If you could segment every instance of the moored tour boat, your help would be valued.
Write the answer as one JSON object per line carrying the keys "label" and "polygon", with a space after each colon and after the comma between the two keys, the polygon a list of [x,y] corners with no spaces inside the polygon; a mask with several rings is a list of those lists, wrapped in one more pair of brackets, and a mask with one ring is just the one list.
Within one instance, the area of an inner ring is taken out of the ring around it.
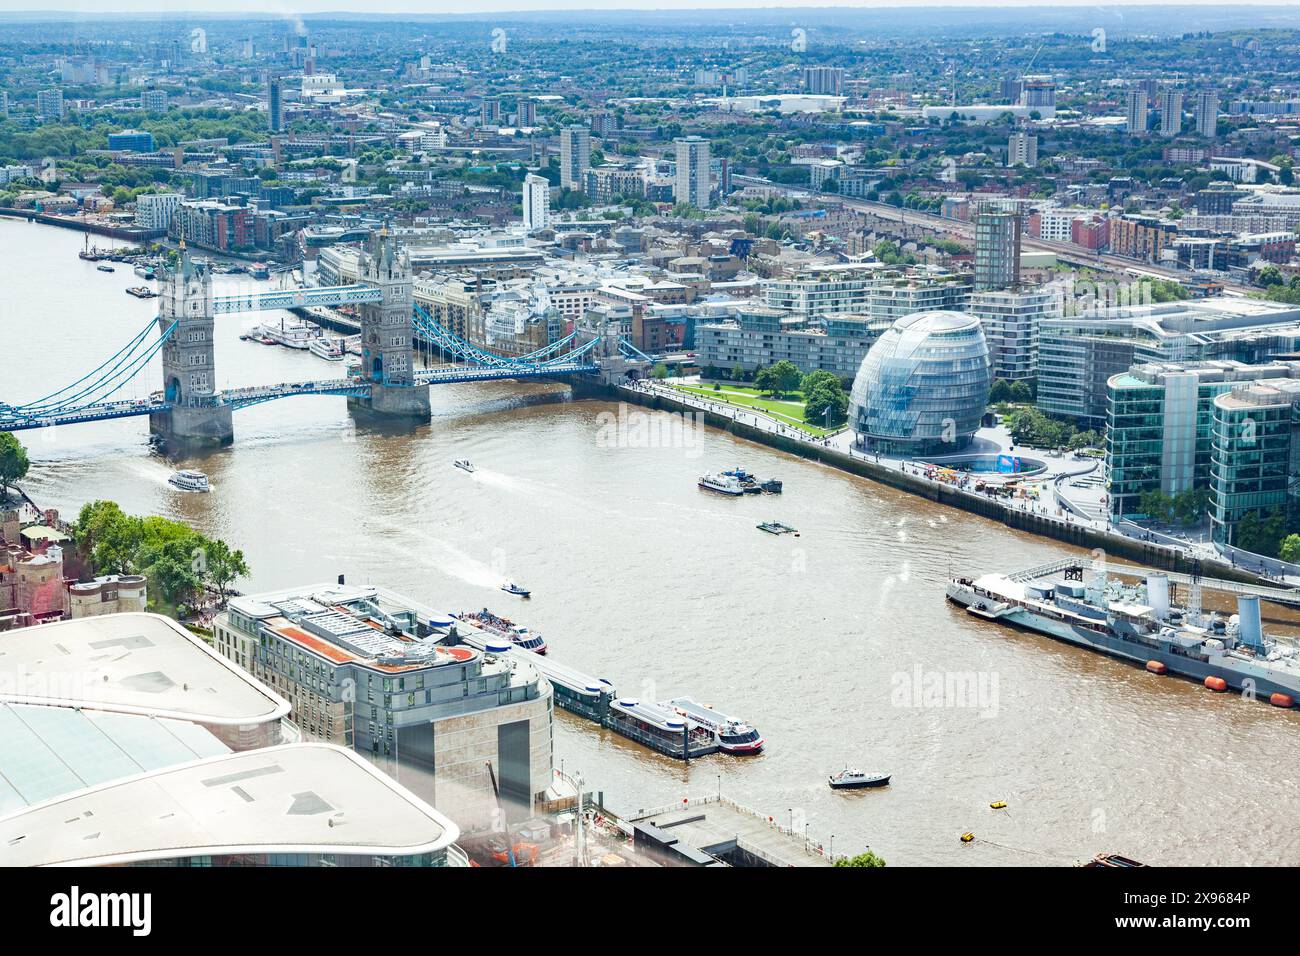
{"label": "moored tour boat", "polygon": [[311,340],[308,347],[312,354],[329,361],[342,361],[345,354],[337,339],[325,336],[319,336]]}
{"label": "moored tour boat", "polygon": [[705,474],[698,479],[698,486],[703,489],[735,497],[741,496],[745,493],[742,484],[733,476],[727,475]]}
{"label": "moored tour boat", "polygon": [[742,720],[719,712],[709,705],[702,704],[687,696],[668,700],[664,705],[715,734],[718,746],[722,752],[733,755],[751,755],[760,753],[764,746],[764,739],[756,728]]}
{"label": "moored tour boat", "polygon": [[544,656],[547,651],[547,644],[541,635],[530,631],[527,627],[516,624],[509,619],[494,614],[486,608],[476,612],[467,612],[457,615],[459,619],[476,626],[496,636],[508,639],[517,647]]}

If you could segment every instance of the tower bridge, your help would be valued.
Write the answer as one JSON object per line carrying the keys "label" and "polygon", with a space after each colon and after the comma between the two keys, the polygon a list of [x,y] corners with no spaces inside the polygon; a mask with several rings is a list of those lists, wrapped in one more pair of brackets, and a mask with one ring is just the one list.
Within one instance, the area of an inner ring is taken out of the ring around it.
{"label": "tower bridge", "polygon": [[[151,432],[174,448],[218,446],[233,442],[233,411],[294,395],[343,396],[354,417],[423,422],[431,418],[429,388],[434,385],[494,380],[593,375],[610,382],[645,373],[650,360],[622,337],[615,323],[603,328],[581,327],[556,342],[522,356],[501,356],[479,348],[443,328],[413,302],[409,255],[382,229],[362,256],[360,281],[353,285],[282,290],[227,296],[214,296],[211,264],[191,258],[182,242],[178,264],[160,279],[159,315],[100,366],[58,391],[26,404],[0,404],[0,431],[16,431],[148,415]],[[215,317],[241,312],[329,305],[355,305],[359,316],[361,355],[360,368],[347,377],[216,390],[214,343]],[[123,399],[118,393],[146,369],[156,354],[162,363],[163,389],[143,399]],[[457,362],[426,369],[416,368],[416,333]]]}

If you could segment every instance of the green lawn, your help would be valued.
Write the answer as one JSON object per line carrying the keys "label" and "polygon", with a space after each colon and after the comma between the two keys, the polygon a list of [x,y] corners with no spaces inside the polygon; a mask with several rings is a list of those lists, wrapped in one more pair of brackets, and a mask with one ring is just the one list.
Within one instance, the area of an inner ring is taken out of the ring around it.
{"label": "green lawn", "polygon": [[710,385],[669,384],[672,388],[717,402],[754,409],[781,423],[798,429],[815,437],[823,437],[834,432],[809,424],[803,420],[805,404],[801,392],[789,392],[779,401],[751,387],[730,384],[722,385],[717,391]]}

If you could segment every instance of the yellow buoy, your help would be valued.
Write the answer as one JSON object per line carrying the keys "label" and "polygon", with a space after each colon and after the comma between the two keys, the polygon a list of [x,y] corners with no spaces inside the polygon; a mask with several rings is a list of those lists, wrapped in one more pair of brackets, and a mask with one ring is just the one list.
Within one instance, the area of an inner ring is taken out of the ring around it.
{"label": "yellow buoy", "polygon": [[989,804],[992,809],[1002,809],[1007,807],[1007,803],[1004,801],[996,801]]}
{"label": "yellow buoy", "polygon": [[961,842],[966,843],[972,842],[976,838],[972,832],[966,832],[961,835]]}

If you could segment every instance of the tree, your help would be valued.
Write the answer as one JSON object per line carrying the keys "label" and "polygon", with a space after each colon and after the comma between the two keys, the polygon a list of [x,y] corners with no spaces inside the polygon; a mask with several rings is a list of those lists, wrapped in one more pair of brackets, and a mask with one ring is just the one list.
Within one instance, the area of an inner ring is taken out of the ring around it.
{"label": "tree", "polygon": [[1139,508],[1149,519],[1167,523],[1173,520],[1173,499],[1158,489],[1151,489],[1141,493],[1139,500]]}
{"label": "tree", "polygon": [[205,560],[205,581],[209,582],[217,588],[220,602],[225,605],[228,587],[236,578],[248,575],[249,570],[241,550],[233,550],[221,539],[207,541],[203,548],[203,553]]}
{"label": "tree", "polygon": [[851,858],[842,858],[835,860],[834,867],[865,867],[882,868],[886,866],[885,859],[868,850]]}
{"label": "tree", "polygon": [[760,390],[765,391],[779,398],[786,393],[797,389],[802,379],[802,374],[794,364],[788,360],[783,359],[761,370],[755,377],[755,384]]}
{"label": "tree", "polygon": [[7,493],[9,485],[25,477],[29,470],[30,464],[25,448],[11,432],[0,432],[0,490]]}
{"label": "tree", "polygon": [[738,362],[732,365],[730,375],[730,379],[737,382],[745,380],[745,372],[743,366]]}
{"label": "tree", "polygon": [[1001,378],[994,379],[994,381],[990,390],[989,401],[992,404],[999,404],[1010,401],[1011,395],[1011,390],[1007,381]]}
{"label": "tree", "polygon": [[1009,388],[1010,398],[1012,402],[1023,404],[1032,400],[1032,393],[1028,384],[1021,379],[1012,383]]}
{"label": "tree", "polygon": [[848,397],[837,380],[834,384],[822,382],[815,385],[811,391],[805,391],[805,406],[804,417],[807,422],[831,427],[842,423],[847,419]]}
{"label": "tree", "polygon": [[667,366],[662,363],[657,363],[653,368],[651,372],[652,377],[658,380],[663,380],[667,378],[669,374]]}
{"label": "tree", "polygon": [[242,551],[232,550],[223,540],[207,538],[181,522],[158,516],[135,516],[127,514],[113,501],[96,501],[83,506],[74,527],[74,537],[79,551],[96,574],[138,573],[148,577],[150,593],[170,604],[189,603],[210,585],[214,586],[224,602],[230,584],[237,578],[250,573]]}

